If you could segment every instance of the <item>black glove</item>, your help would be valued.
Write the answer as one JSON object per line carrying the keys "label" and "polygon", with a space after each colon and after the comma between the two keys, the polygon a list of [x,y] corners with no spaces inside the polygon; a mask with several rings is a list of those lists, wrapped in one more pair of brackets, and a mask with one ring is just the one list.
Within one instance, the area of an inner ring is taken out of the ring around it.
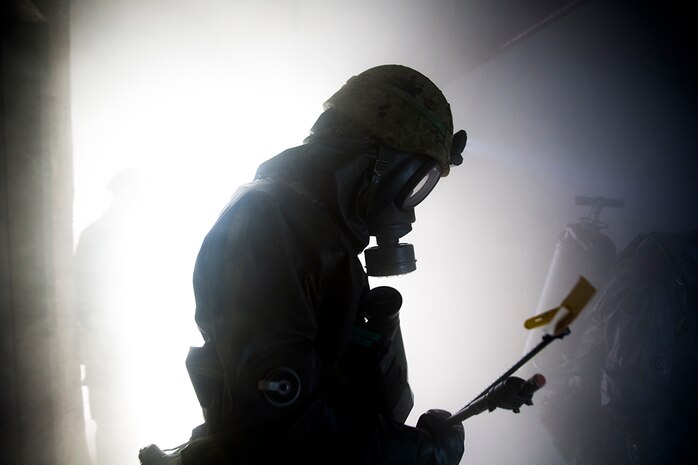
{"label": "black glove", "polygon": [[444,410],[432,409],[421,415],[416,425],[417,429],[424,431],[431,437],[433,445],[433,450],[431,451],[432,459],[429,463],[436,465],[457,465],[460,461],[464,453],[465,448],[464,444],[465,438],[464,426],[460,423],[453,425],[449,424],[446,420],[450,417],[450,413]]}

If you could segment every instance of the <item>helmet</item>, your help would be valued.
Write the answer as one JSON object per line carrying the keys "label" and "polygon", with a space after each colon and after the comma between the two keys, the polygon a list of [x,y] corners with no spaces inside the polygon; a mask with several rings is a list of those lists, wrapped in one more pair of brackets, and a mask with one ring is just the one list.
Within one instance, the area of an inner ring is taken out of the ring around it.
{"label": "helmet", "polygon": [[324,109],[333,109],[354,122],[362,125],[367,132],[382,143],[398,151],[423,154],[436,160],[441,168],[441,176],[446,176],[452,163],[453,127],[452,116],[449,103],[436,85],[424,75],[413,69],[404,66],[391,64],[374,67],[352,78],[324,104]]}

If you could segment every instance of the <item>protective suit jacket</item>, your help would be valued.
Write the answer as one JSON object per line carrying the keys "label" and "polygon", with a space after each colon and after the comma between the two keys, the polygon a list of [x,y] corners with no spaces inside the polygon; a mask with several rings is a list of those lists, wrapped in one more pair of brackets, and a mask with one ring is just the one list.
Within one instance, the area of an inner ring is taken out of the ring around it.
{"label": "protective suit jacket", "polygon": [[[254,181],[239,188],[203,242],[195,267],[196,321],[206,342],[203,348],[193,349],[186,362],[206,419],[206,434],[224,438],[226,461],[230,463],[339,463],[438,463],[428,433],[385,417],[373,393],[372,378],[355,359],[350,348],[352,331],[368,289],[367,277],[357,256],[368,244],[369,233],[362,215],[361,193],[367,188],[378,148],[371,140],[340,140],[309,143],[282,153],[261,166]],[[275,399],[260,389],[259,382],[278,370],[297,375],[298,389],[292,398]]]}

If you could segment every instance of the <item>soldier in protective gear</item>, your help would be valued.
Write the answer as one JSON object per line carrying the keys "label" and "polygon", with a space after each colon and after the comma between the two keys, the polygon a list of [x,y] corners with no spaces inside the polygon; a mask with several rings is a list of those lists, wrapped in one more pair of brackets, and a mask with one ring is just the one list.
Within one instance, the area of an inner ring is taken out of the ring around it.
{"label": "soldier in protective gear", "polygon": [[[422,415],[415,428],[403,424],[413,405],[398,317],[402,297],[395,289],[384,287],[369,289],[367,275],[397,275],[416,269],[413,246],[399,242],[415,222],[414,209],[454,164],[461,164],[466,132],[454,134],[450,106],[440,91],[427,77],[405,66],[387,65],[372,68],[350,79],[325,105],[325,109],[302,146],[287,150],[259,166],[254,182],[239,188],[203,242],[195,268],[196,321],[204,337],[205,346],[191,350],[186,363],[205,416],[206,423],[195,430],[195,440],[180,452],[183,463],[269,464],[273,463],[458,464],[464,451],[464,431],[446,423],[447,411],[431,411]],[[370,235],[377,237],[377,246],[366,251],[366,272],[357,256],[367,247]]]}

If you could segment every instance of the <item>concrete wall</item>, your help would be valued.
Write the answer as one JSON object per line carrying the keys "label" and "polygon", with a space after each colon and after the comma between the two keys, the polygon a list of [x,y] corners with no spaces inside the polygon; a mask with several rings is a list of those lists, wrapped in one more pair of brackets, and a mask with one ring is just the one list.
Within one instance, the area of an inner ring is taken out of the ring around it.
{"label": "concrete wall", "polygon": [[72,176],[70,143],[69,78],[67,71],[68,35],[68,1],[44,2],[15,1],[3,3],[1,44],[0,95],[2,102],[0,117],[0,330],[2,385],[0,389],[0,446],[4,463],[31,464],[84,463],[86,456],[82,431],[82,414],[77,357],[70,301],[70,283]]}

